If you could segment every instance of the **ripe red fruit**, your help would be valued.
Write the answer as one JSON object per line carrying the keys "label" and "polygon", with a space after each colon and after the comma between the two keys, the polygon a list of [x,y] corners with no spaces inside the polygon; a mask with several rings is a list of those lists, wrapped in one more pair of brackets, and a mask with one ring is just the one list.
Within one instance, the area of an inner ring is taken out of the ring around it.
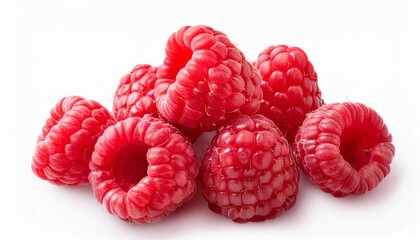
{"label": "ripe red fruit", "polygon": [[50,115],[42,129],[42,133],[38,137],[36,148],[31,167],[36,176],[55,184],[60,185],[69,185],[88,184],[89,163],[96,141],[106,128],[114,123],[114,122],[108,110],[97,102],[92,100],[87,100],[77,96],[69,96],[61,99],[51,111]]}
{"label": "ripe red fruit", "polygon": [[211,210],[237,222],[262,221],[275,218],[294,205],[298,191],[298,181],[299,177],[296,165],[291,156],[291,148],[281,132],[272,121],[261,115],[247,116],[243,115],[229,122],[220,129],[214,138],[203,160],[202,169],[203,193]]}
{"label": "ripe red fruit", "polygon": [[154,95],[154,89],[156,78],[157,67],[153,67],[147,64],[139,64],[133,68],[131,72],[123,77],[120,82],[114,95],[113,106],[113,116],[117,121],[122,120],[128,117],[144,117],[146,114],[154,117],[158,117],[158,113],[157,113]]}
{"label": "ripe red fruit", "polygon": [[117,123],[107,129],[97,142],[90,166],[91,172],[89,176],[95,196],[100,203],[112,214],[124,220],[137,223],[152,223],[160,220],[186,202],[191,199],[196,188],[196,178],[198,171],[198,163],[191,142],[184,136],[180,134],[179,130],[157,118],[149,117],[131,117]]}
{"label": "ripe red fruit", "polygon": [[318,86],[318,78],[313,66],[306,54],[303,50],[297,47],[291,47],[284,45],[271,46],[260,53],[255,64],[262,78],[262,82],[261,86],[263,93],[263,99],[258,113],[272,119],[284,134],[291,145],[294,141],[295,136],[307,113],[316,109],[324,103],[321,97],[321,92]]}
{"label": "ripe red fruit", "polygon": [[360,103],[335,103],[323,106],[308,115],[301,127],[296,137],[296,147],[295,152],[298,165],[320,189],[337,197],[343,197],[349,195],[359,195],[371,190],[377,186],[390,171],[390,167],[395,151],[392,141],[392,137],[382,119],[374,110]]}
{"label": "ripe red fruit", "polygon": [[166,45],[166,56],[163,63],[158,69],[155,93],[157,108],[161,116],[174,124],[193,131],[199,132],[215,130],[229,118],[245,114],[253,114],[258,110],[262,96],[262,92],[260,87],[261,79],[254,66],[247,61],[241,51],[233,45],[225,34],[210,27],[200,25],[198,26],[187,26],[183,27],[171,35]]}

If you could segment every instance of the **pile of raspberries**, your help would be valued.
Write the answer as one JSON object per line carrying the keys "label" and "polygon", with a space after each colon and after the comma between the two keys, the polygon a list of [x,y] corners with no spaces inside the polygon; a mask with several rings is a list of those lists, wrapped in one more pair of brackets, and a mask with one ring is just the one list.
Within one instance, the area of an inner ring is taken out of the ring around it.
{"label": "pile of raspberries", "polygon": [[[324,103],[318,84],[318,76],[303,49],[282,45],[270,46],[259,54],[256,62],[250,62],[225,34],[208,26],[183,26],[171,35],[167,41],[163,63],[158,67],[145,64],[137,65],[121,79],[114,95],[112,112],[97,102],[77,96],[65,96],[53,107],[38,139],[31,167],[36,176],[57,185],[69,185],[90,184],[97,199],[109,213],[127,221],[142,224],[158,222],[190,200],[199,186],[210,210],[238,223],[264,221],[278,217],[295,204],[298,192],[299,170],[323,191],[338,197],[360,195],[375,188],[388,174],[395,151],[390,133],[378,113],[361,103]],[[201,162],[197,158],[192,143],[205,132],[216,132]]]}

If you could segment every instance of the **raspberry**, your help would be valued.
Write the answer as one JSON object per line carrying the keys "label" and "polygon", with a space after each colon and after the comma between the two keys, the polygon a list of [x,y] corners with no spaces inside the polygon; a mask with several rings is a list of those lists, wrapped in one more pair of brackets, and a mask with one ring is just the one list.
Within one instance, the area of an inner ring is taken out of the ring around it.
{"label": "raspberry", "polygon": [[90,166],[91,172],[89,176],[95,196],[100,203],[112,214],[124,220],[141,224],[157,222],[187,201],[192,197],[196,187],[196,178],[198,171],[198,163],[191,142],[185,137],[179,133],[178,129],[154,117],[147,116],[142,118],[136,117],[130,117],[117,123],[113,126],[109,127],[97,141]]}
{"label": "raspberry", "polygon": [[[153,67],[147,64],[140,64],[135,66],[132,71],[121,79],[118,87],[115,93],[113,103],[113,115],[117,122],[118,121],[123,120],[129,117],[142,117],[146,116],[159,117],[159,115],[156,106],[154,94],[154,87],[156,80],[157,67]],[[183,129],[185,134],[193,141],[194,141],[203,133],[195,131],[188,131]]]}
{"label": "raspberry", "polygon": [[210,27],[200,25],[198,26],[186,26],[173,33],[168,40],[166,48],[166,57],[163,63],[158,69],[155,93],[157,108],[160,114],[171,123],[178,124],[188,129],[196,131],[209,131],[216,130],[226,119],[244,114],[254,114],[258,110],[262,96],[262,92],[260,87],[261,79],[255,67],[246,60],[242,52],[232,44],[225,34]]}
{"label": "raspberry", "polygon": [[154,87],[156,80],[156,74],[157,68],[146,64],[139,64],[133,68],[131,72],[122,78],[115,93],[113,103],[113,116],[117,121],[122,120],[128,117],[142,117],[147,114],[156,117],[158,116],[154,96]]}
{"label": "raspberry", "polygon": [[36,148],[33,158],[32,165],[32,169],[36,176],[55,184],[60,185],[69,185],[88,184],[89,163],[96,141],[106,128],[114,123],[108,110],[97,102],[93,100],[89,100],[76,96],[69,96],[61,99],[50,112],[51,117],[47,119],[40,135],[38,136]]}
{"label": "raspberry", "polygon": [[350,195],[360,195],[375,188],[390,171],[390,165],[396,150],[392,143],[392,137],[382,119],[374,110],[360,103],[334,103],[322,106],[307,116],[296,137],[296,146],[294,150],[297,162],[303,171],[308,175],[312,182],[322,190],[336,197],[344,197]]}
{"label": "raspberry", "polygon": [[255,64],[262,78],[261,86],[263,93],[263,99],[258,113],[272,119],[284,134],[291,145],[294,141],[295,136],[307,113],[316,109],[324,103],[321,97],[321,92],[318,86],[318,78],[313,66],[304,51],[297,47],[291,47],[284,45],[278,45],[269,47],[259,54],[258,58]]}
{"label": "raspberry", "polygon": [[225,125],[218,131],[204,157],[202,168],[203,194],[208,203],[209,208],[215,212],[240,223],[262,221],[275,218],[294,205],[298,191],[298,182],[299,176],[295,162],[291,157],[291,148],[281,132],[272,121],[260,114],[250,116],[243,115]]}

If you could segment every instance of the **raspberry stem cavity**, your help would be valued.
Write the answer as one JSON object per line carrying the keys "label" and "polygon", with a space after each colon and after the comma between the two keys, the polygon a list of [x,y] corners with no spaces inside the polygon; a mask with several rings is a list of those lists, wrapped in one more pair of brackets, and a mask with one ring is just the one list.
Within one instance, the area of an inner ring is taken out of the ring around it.
{"label": "raspberry stem cavity", "polygon": [[117,152],[115,159],[114,168],[113,168],[115,179],[118,185],[126,192],[139,182],[143,177],[147,176],[147,171],[148,163],[146,157],[147,149],[142,146],[138,145],[131,144],[123,148]]}

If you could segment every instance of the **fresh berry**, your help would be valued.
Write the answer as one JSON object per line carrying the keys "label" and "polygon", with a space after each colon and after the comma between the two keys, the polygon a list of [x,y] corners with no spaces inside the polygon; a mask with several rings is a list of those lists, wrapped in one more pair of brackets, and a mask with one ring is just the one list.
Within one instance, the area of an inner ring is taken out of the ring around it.
{"label": "fresh berry", "polygon": [[255,67],[246,60],[242,52],[234,45],[230,41],[225,34],[210,27],[200,25],[198,26],[186,26],[173,33],[168,40],[166,48],[166,56],[163,63],[158,69],[155,93],[157,108],[160,114],[171,123],[177,124],[194,131],[210,131],[215,130],[229,118],[245,114],[254,114],[258,110],[262,96],[262,92],[260,87],[261,79]]}
{"label": "fresh berry", "polygon": [[[121,79],[118,87],[114,95],[113,106],[113,115],[117,122],[118,121],[123,120],[129,117],[142,117],[146,116],[159,117],[159,115],[156,106],[154,94],[154,89],[156,78],[157,67],[153,67],[147,64],[140,64],[135,66],[132,71]],[[202,133],[197,131],[187,131],[186,129],[182,129],[185,134],[194,142]]]}
{"label": "fresh berry", "polygon": [[88,184],[89,163],[96,141],[106,128],[114,123],[111,115],[107,109],[94,100],[89,100],[76,96],[70,96],[61,99],[51,111],[50,116],[42,129],[42,133],[38,137],[36,148],[33,158],[32,165],[32,169],[36,176],[55,184],[60,185],[69,185]]}
{"label": "fresh berry", "polygon": [[156,118],[147,116],[142,118],[136,117],[127,118],[108,128],[98,140],[93,153],[90,166],[91,172],[89,176],[95,196],[100,203],[112,214],[126,221],[138,223],[151,223],[159,221],[191,198],[196,188],[196,178],[198,171],[198,163],[191,142],[174,127]]}
{"label": "fresh berry", "polygon": [[321,97],[321,92],[318,86],[318,78],[313,66],[304,51],[297,47],[291,47],[284,45],[279,45],[275,46],[271,46],[260,53],[255,64],[258,70],[261,75],[262,81],[261,87],[263,92],[263,99],[258,113],[272,119],[284,134],[291,145],[293,143],[295,136],[307,113],[316,109],[324,103]]}
{"label": "fresh berry", "polygon": [[203,193],[210,209],[236,222],[249,222],[262,221],[275,218],[294,205],[298,191],[298,182],[299,176],[295,162],[291,157],[291,148],[281,132],[272,121],[259,114],[251,116],[244,115],[230,121],[218,131],[204,157],[202,168]]}
{"label": "fresh berry", "polygon": [[392,143],[392,137],[382,119],[374,110],[360,103],[335,103],[323,106],[308,115],[301,127],[296,137],[296,147],[295,152],[298,165],[320,189],[337,197],[343,197],[349,195],[360,195],[375,188],[390,171],[390,165],[394,155],[395,149]]}
{"label": "fresh berry", "polygon": [[131,72],[122,78],[115,93],[113,103],[113,116],[117,121],[122,120],[128,117],[142,117],[147,114],[156,117],[158,116],[154,96],[154,87],[156,80],[156,74],[157,68],[146,64],[139,64],[133,68]]}

